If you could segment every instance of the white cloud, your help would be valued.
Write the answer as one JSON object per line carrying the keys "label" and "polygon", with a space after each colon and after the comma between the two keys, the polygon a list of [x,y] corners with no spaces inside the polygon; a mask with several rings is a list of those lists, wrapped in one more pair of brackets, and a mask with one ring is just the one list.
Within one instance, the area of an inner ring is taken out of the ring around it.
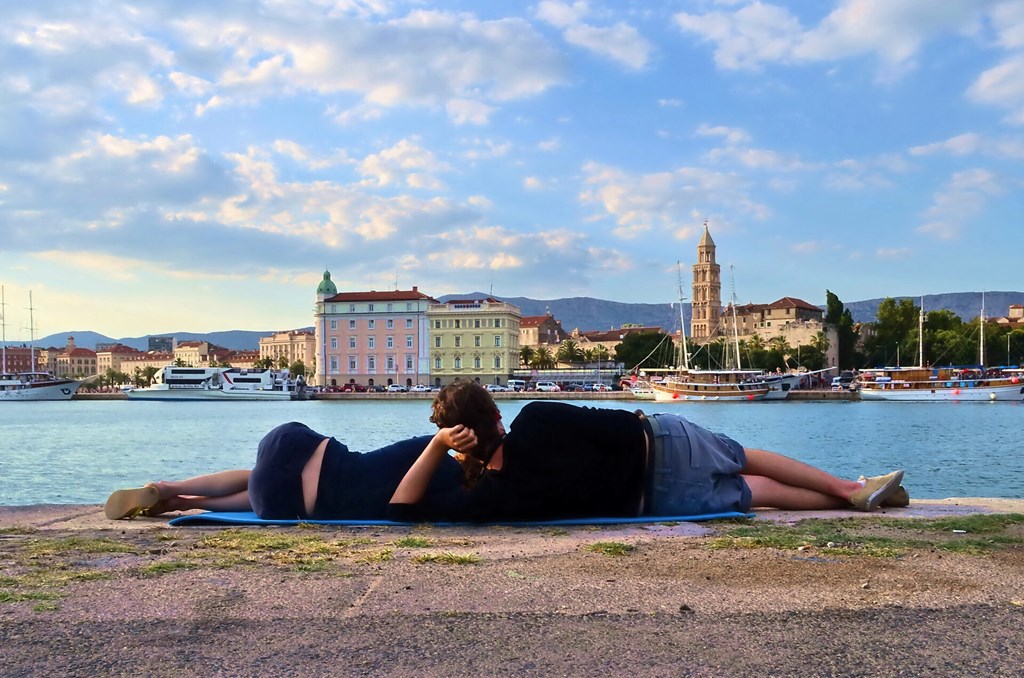
{"label": "white cloud", "polygon": [[735,145],[750,141],[750,136],[745,130],[723,126],[712,126],[705,124],[701,124],[695,133],[699,136],[713,136],[722,137],[728,145]]}
{"label": "white cloud", "polygon": [[351,162],[344,150],[340,149],[327,156],[318,154],[293,141],[285,140],[277,140],[271,145],[274,151],[293,160],[297,163],[311,170],[320,170],[340,165],[347,164]]}
{"label": "white cloud", "polygon": [[909,153],[914,156],[947,155],[958,157],[980,154],[996,157],[1016,159],[1024,159],[1024,139],[1011,137],[993,138],[977,133],[965,133],[945,140],[913,147],[909,149]]}
{"label": "white cloud", "polygon": [[523,187],[529,191],[535,191],[544,189],[544,182],[539,178],[532,176],[528,176],[523,181]]}
{"label": "white cloud", "polygon": [[621,238],[629,239],[652,229],[670,233],[676,231],[681,223],[689,222],[694,211],[706,214],[714,209],[721,208],[759,219],[765,218],[770,212],[766,206],[760,204],[748,195],[743,180],[737,175],[690,167],[683,167],[672,171],[643,174],[633,174],[618,168],[591,162],[583,167],[585,188],[580,195],[580,203],[597,207],[600,215],[613,218],[616,225],[614,234]]}
{"label": "white cloud", "polygon": [[646,65],[653,49],[651,43],[641,36],[633,26],[621,21],[609,26],[598,26],[583,21],[591,13],[587,2],[578,2],[571,4],[549,0],[544,0],[537,6],[536,17],[563,31],[563,36],[566,42],[612,60],[633,70],[639,70]]}
{"label": "white cloud", "polygon": [[446,108],[452,120],[457,124],[470,124],[483,125],[487,123],[489,116],[497,109],[481,102],[467,99],[452,99],[446,104]]}
{"label": "white cloud", "polygon": [[952,240],[958,238],[964,228],[983,212],[990,198],[1003,193],[1004,189],[995,175],[988,170],[976,168],[955,173],[945,185],[933,195],[933,203],[924,213],[925,222],[915,230],[919,233],[934,236],[941,240]]}
{"label": "white cloud", "polygon": [[675,108],[679,107],[683,105],[683,101],[678,99],[670,98],[663,98],[658,100],[658,106],[665,108]]}
{"label": "white cloud", "polygon": [[359,172],[365,177],[364,184],[383,187],[401,184],[416,188],[440,188],[442,184],[433,174],[449,170],[448,164],[437,160],[431,152],[419,146],[416,140],[403,139],[392,147],[366,157],[358,165]]}
{"label": "white cloud", "polygon": [[992,105],[1009,110],[1009,122],[1018,125],[1024,125],[1024,54],[1015,54],[998,65],[983,72],[970,86],[967,91],[968,98],[979,103]]}
{"label": "white cloud", "polygon": [[561,140],[557,137],[552,137],[539,142],[537,145],[538,150],[546,152],[550,152],[558,150],[561,146]]}
{"label": "white cloud", "polygon": [[716,64],[723,69],[756,69],[767,63],[826,62],[873,53],[880,61],[880,78],[889,79],[914,66],[914,60],[924,44],[942,35],[977,32],[995,3],[991,0],[981,2],[957,1],[936,3],[919,0],[842,0],[816,27],[804,28],[796,16],[783,7],[754,0],[733,11],[717,11],[700,14],[682,12],[673,16],[677,27],[715,45],[714,54]]}

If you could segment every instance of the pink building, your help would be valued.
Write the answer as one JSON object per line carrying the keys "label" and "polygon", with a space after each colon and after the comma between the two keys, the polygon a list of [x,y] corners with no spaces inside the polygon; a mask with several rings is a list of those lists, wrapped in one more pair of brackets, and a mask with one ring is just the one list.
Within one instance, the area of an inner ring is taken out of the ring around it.
{"label": "pink building", "polygon": [[428,331],[426,312],[429,304],[438,302],[417,289],[388,291],[338,292],[328,270],[317,289],[315,311],[316,373],[309,375],[310,384],[328,387],[339,387],[352,382],[366,386],[396,384],[408,386],[426,382],[429,376]]}

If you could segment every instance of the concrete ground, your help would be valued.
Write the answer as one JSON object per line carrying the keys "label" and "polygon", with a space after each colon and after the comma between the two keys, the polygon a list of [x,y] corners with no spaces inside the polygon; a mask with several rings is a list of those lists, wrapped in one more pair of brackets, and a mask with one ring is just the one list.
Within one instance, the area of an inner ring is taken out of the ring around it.
{"label": "concrete ground", "polygon": [[[1024,513],[1024,500],[947,499],[873,513],[760,511],[750,527],[776,540],[757,543],[737,536],[738,524],[727,522],[608,526],[596,528],[407,527],[399,528],[168,528],[165,518],[107,522],[98,506],[0,507],[0,672],[4,675],[524,675],[744,676],[749,675],[1019,675],[1024,656],[1024,523],[1011,518],[998,533],[982,533],[980,523],[929,522]],[[825,524],[838,530],[825,544],[817,529]],[[911,546],[887,543],[916,538]]]}

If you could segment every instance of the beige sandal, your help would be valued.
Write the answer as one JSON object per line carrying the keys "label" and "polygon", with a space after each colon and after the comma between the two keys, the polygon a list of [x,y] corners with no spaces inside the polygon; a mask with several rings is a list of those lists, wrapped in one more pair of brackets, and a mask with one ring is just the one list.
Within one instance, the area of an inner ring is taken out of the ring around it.
{"label": "beige sandal", "polygon": [[105,514],[107,518],[113,520],[130,519],[151,508],[157,504],[160,498],[158,488],[154,485],[147,485],[140,488],[118,490],[112,493],[105,504]]}

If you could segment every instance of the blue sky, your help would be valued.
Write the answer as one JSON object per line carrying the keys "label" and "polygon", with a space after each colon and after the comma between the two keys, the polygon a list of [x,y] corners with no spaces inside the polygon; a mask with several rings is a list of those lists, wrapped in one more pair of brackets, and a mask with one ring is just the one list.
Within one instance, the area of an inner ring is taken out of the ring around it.
{"label": "blue sky", "polygon": [[540,299],[586,296],[626,302],[669,302],[676,299],[676,260],[689,270],[705,219],[716,241],[728,295],[730,265],[741,304],[792,296],[823,304],[827,287],[847,302],[885,296],[1021,288],[1024,134],[1024,0],[839,0],[832,2],[752,2],[744,0],[536,2],[391,2],[387,0],[91,2],[4,2],[0,36],[0,283],[5,287],[7,340],[28,340],[28,291],[34,295],[36,336],[88,328],[115,337],[174,331],[271,330],[310,325],[315,289],[326,267],[342,291],[413,287],[434,296],[475,290]]}

